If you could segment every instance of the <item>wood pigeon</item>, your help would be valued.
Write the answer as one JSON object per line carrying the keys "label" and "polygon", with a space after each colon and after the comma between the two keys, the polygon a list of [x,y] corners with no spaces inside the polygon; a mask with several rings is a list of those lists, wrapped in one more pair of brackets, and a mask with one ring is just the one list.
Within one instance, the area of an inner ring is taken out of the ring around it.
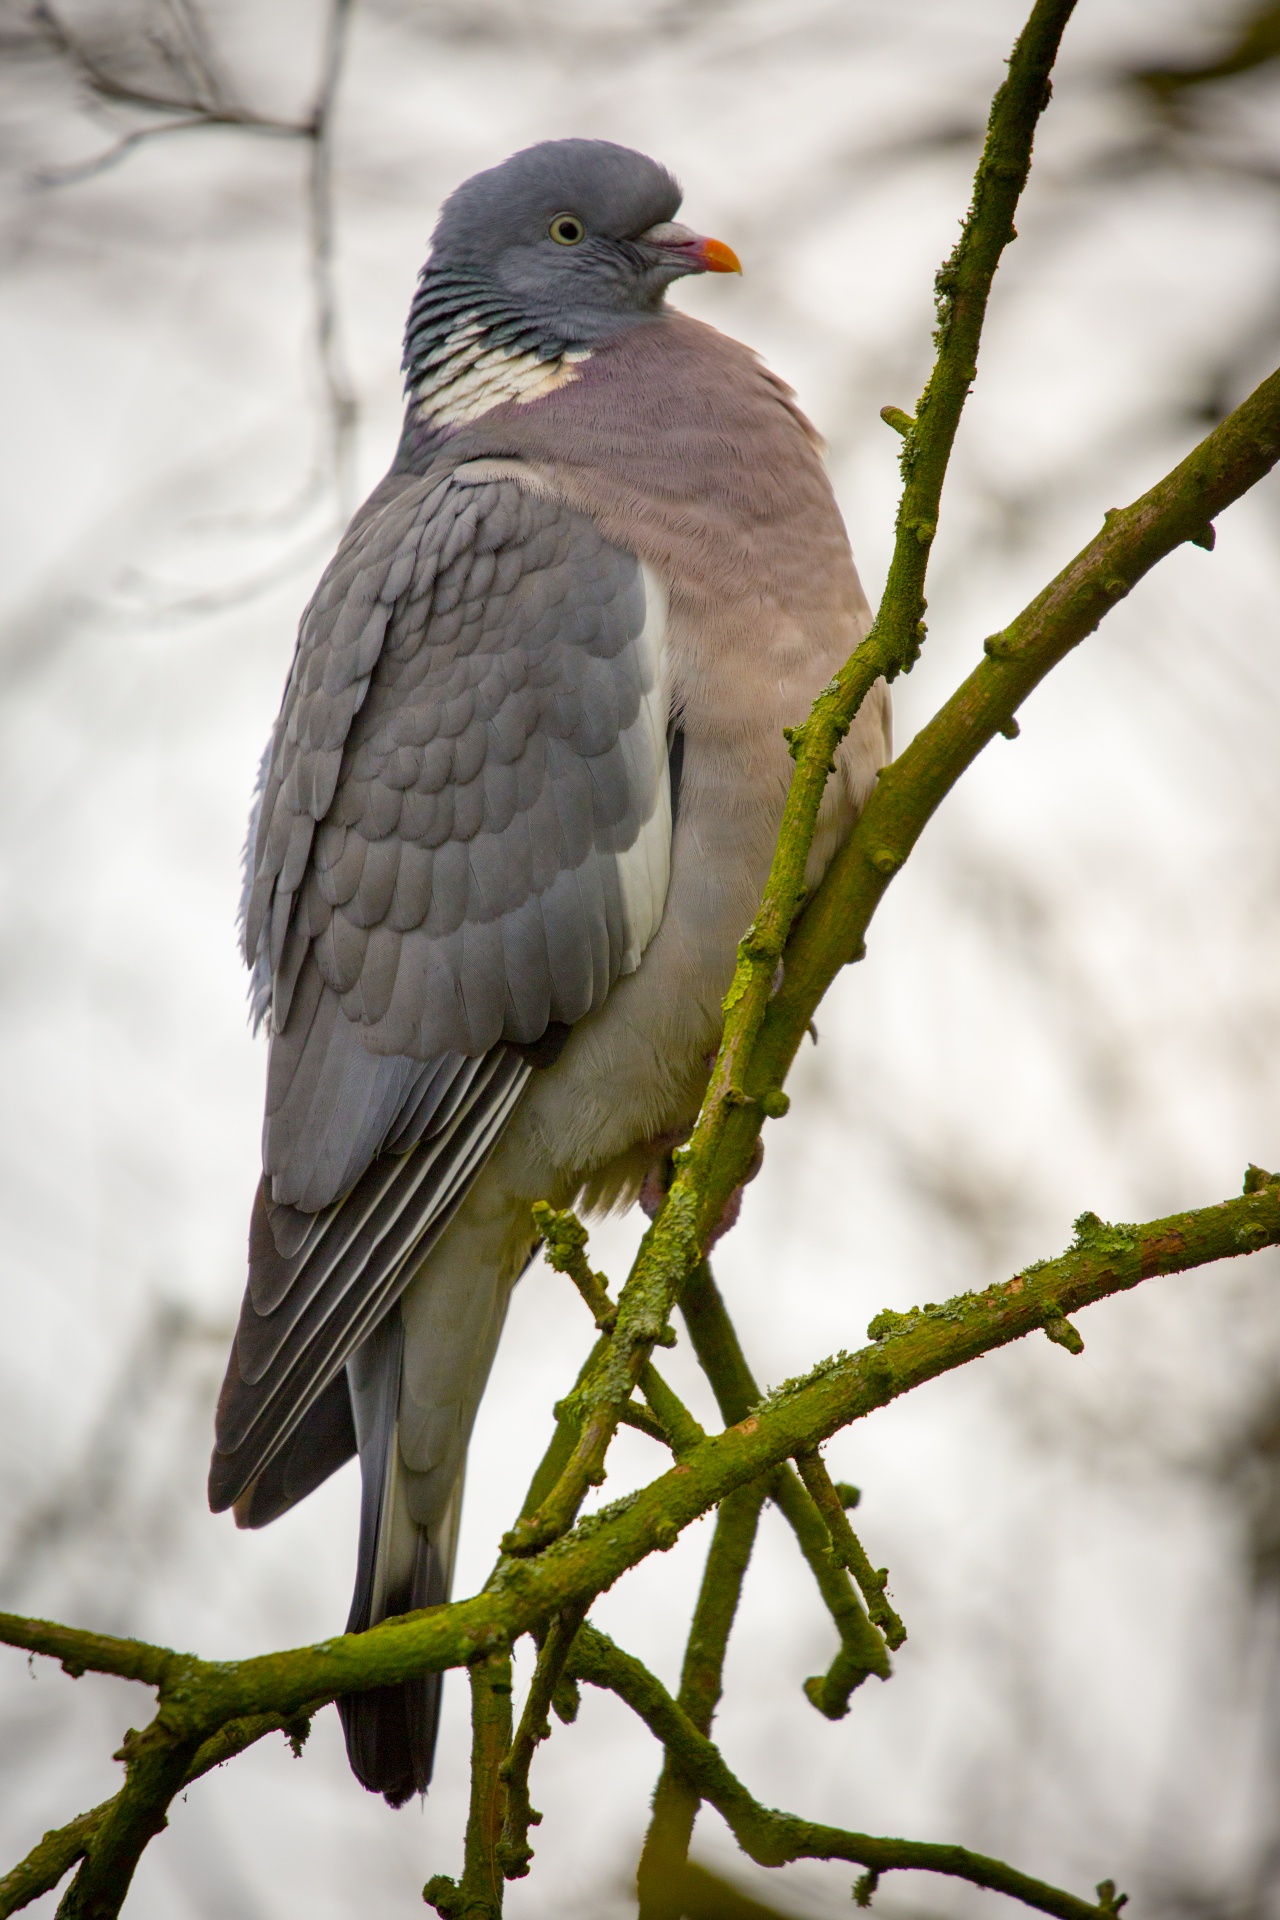
{"label": "wood pigeon", "polygon": [[[305,613],[250,826],[242,926],[255,1016],[269,1031],[263,1173],[250,1221],[249,1280],[218,1409],[209,1503],[253,1528],[277,1518],[358,1451],[363,1476],[358,1569],[348,1631],[449,1598],[468,1441],[514,1283],[537,1249],[532,1204],[626,1205],[701,1105],[736,953],[766,878],[791,770],[783,728],[799,721],[870,621],[815,435],[787,388],[745,347],[664,305],[665,289],[682,275],[739,270],[731,249],[676,222],[681,190],[662,165],[610,142],[571,138],[539,144],[464,182],[444,204],[407,321],[404,428],[391,470],[355,516]],[[430,1780],[442,1679],[438,1675],[340,1702],[352,1769],[397,1806]],[[827,787],[807,875],[815,885],[889,755],[889,700],[882,684],[863,705]]]}

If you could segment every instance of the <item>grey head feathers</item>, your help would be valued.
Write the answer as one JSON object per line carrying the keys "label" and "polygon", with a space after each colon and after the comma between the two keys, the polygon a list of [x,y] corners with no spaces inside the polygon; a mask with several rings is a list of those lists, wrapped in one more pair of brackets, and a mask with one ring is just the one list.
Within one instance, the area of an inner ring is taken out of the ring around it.
{"label": "grey head feathers", "polygon": [[[650,311],[679,272],[697,270],[641,240],[650,228],[672,221],[681,204],[681,189],[667,170],[644,155],[606,141],[570,139],[538,144],[467,180],[446,201],[435,230],[428,270],[459,270],[482,277],[524,311],[558,322],[567,339],[588,339],[598,331],[603,316]],[[578,224],[561,230],[579,238],[553,238],[552,223],[562,214]]]}
{"label": "grey head feathers", "polygon": [[571,139],[537,144],[466,180],[444,203],[411,309],[403,349],[406,387],[420,423],[457,426],[500,399],[499,382],[485,375],[499,359],[520,360],[527,371],[567,369],[594,345],[655,311],[673,279],[708,269],[696,236],[671,224],[681,201],[681,189],[665,168],[643,155],[606,141]]}
{"label": "grey head feathers", "polygon": [[410,312],[403,358],[408,409],[394,471],[424,472],[443,440],[498,406],[534,402],[577,378],[577,368],[599,346],[661,311],[665,290],[677,278],[693,273],[741,271],[731,250],[674,222],[681,190],[666,169],[643,155],[606,141],[570,139],[532,146],[461,184],[444,204]]}

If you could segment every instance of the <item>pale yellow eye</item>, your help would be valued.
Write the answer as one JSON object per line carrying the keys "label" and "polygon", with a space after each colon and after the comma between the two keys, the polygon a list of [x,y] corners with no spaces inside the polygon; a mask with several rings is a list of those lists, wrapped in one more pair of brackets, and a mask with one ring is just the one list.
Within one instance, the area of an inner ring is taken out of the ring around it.
{"label": "pale yellow eye", "polygon": [[552,220],[548,229],[550,237],[561,245],[571,246],[580,243],[585,236],[585,225],[579,218],[569,213],[560,213]]}

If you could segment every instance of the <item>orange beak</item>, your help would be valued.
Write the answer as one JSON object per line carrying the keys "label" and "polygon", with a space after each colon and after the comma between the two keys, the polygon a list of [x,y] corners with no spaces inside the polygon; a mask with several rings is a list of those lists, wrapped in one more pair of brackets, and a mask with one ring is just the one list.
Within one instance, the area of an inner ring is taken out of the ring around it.
{"label": "orange beak", "polygon": [[737,256],[727,244],[717,239],[704,237],[679,223],[665,222],[650,228],[638,237],[640,242],[660,249],[679,259],[683,273],[709,272],[722,273],[742,273],[742,268]]}
{"label": "orange beak", "polygon": [[704,270],[719,273],[742,273],[742,268],[737,255],[726,243],[714,238],[705,238],[700,241],[700,253]]}

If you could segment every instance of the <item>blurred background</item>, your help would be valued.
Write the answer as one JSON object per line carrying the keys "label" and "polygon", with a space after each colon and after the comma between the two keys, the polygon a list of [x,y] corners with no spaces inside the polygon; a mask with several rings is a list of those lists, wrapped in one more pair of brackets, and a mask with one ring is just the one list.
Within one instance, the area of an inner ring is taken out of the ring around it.
{"label": "blurred background", "polygon": [[[877,597],[890,551],[898,447],[878,408],[912,404],[929,366],[932,271],[951,245],[1022,0],[358,0],[61,0],[0,12],[0,418],[4,419],[0,588],[0,1606],[230,1657],[328,1635],[346,1618],[358,1497],[352,1467],[266,1533],[243,1535],[204,1509],[212,1405],[238,1303],[258,1148],[263,1052],[250,1038],[234,926],[243,820],[304,605],[346,515],[388,463],[399,421],[399,332],[439,201],[457,181],[537,138],[602,134],[661,156],[685,182],[687,219],[737,248],[745,277],[679,287],[677,302],[760,349],[821,428],[867,590]],[[995,1280],[1066,1245],[1078,1211],[1136,1220],[1238,1192],[1246,1161],[1280,1166],[1280,810],[1277,483],[1225,514],[1214,554],[1183,547],[1051,679],[950,800],[878,915],[867,960],[833,990],[717,1272],[760,1376],[773,1382],[862,1337],[872,1313]],[[800,1683],[829,1662],[834,1637],[787,1531],[766,1514],[731,1655],[718,1737],[761,1800],[859,1829],[961,1841],[1082,1892],[1112,1875],[1144,1915],[1250,1920],[1280,1911],[1280,1268],[1275,1255],[1149,1285],[1083,1316],[1084,1356],[1028,1342],[915,1394],[832,1443],[832,1470],[864,1487],[859,1528],[910,1629],[890,1684],[868,1682],[838,1725],[810,1709]],[[945,494],[925,658],[896,691],[898,740],[908,739],[1034,589],[1274,366],[1280,341],[1280,12],[1201,0],[1083,0],[1068,38]],[[270,1740],[191,1792],[144,1860],[128,1909],[140,1920],[385,1920],[419,1911],[422,1881],[459,1866],[466,1791],[466,1686],[452,1679],[432,1793],[397,1815],[353,1783],[328,1711],[299,1761]],[[507,1893],[512,1916],[623,1917],[659,1755],[645,1729],[598,1694],[537,1758],[535,1871]],[[0,1864],[116,1786],[111,1750],[150,1709],[138,1690],[0,1651]],[[537,1266],[519,1288],[473,1449],[458,1593],[482,1582],[591,1331],[567,1283]],[[674,1686],[707,1523],[600,1602],[599,1621]],[[754,1869],[704,1811],[694,1854],[785,1914],[847,1913],[850,1868]],[[995,1897],[904,1875],[876,1895],[888,1916],[992,1913]],[[658,1470],[650,1442],[622,1434],[607,1497]],[[639,1231],[631,1218],[598,1227],[593,1251],[620,1278]],[[705,1408],[682,1345],[672,1376]]]}

